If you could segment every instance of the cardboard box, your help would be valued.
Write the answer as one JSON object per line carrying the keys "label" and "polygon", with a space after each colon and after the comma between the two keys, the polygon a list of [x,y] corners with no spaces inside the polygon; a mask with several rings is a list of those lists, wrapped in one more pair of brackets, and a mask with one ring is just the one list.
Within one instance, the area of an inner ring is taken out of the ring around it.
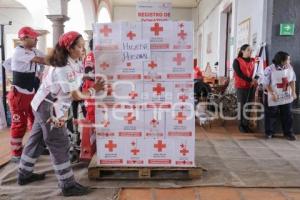
{"label": "cardboard box", "polygon": [[115,106],[113,109],[112,107],[106,108],[96,108],[96,132],[98,137],[113,138],[119,137],[128,138],[139,138],[143,137],[144,129],[144,113],[143,109],[135,108],[131,108]]}
{"label": "cardboard box", "polygon": [[195,136],[195,118],[194,111],[178,110],[173,110],[169,112],[166,113],[166,117],[168,120],[166,123],[166,130],[168,138],[181,138],[179,137],[188,138],[194,138]]}
{"label": "cardboard box", "polygon": [[172,103],[172,82],[144,82],[144,103],[146,106],[146,108],[153,108],[153,106],[159,106],[160,108],[161,104],[164,108],[170,108]]}
{"label": "cardboard box", "polygon": [[122,59],[122,53],[120,52],[106,52],[104,53],[100,53],[100,55],[95,58],[96,62],[96,72],[97,74],[106,75],[108,80],[112,81],[121,80],[134,80],[138,81],[143,79],[143,62],[141,61],[136,61],[124,62]]}
{"label": "cardboard box", "polygon": [[146,165],[145,161],[146,155],[145,156],[146,150],[144,140],[145,139],[122,139],[122,141],[126,147],[124,150],[124,157],[125,161],[124,165],[129,166],[144,166]]}
{"label": "cardboard box", "polygon": [[165,75],[167,80],[186,81],[186,80],[190,81],[194,79],[193,72],[193,53],[188,51],[186,52],[170,52],[166,53],[165,63],[164,70],[166,75]]}
{"label": "cardboard box", "polygon": [[173,33],[173,22],[144,22],[142,25],[142,29],[143,39],[148,39],[150,40],[151,50],[160,51],[164,51],[169,50],[171,49],[172,41],[173,38],[169,35]]}
{"label": "cardboard box", "polygon": [[159,109],[149,109],[145,110],[145,115],[144,134],[146,139],[148,138],[152,139],[150,138],[166,138],[166,129],[165,131],[166,123],[166,111]]}
{"label": "cardboard box", "polygon": [[121,27],[122,41],[135,40],[141,40],[142,38],[142,23],[140,22],[121,22]]}
{"label": "cardboard box", "polygon": [[113,138],[114,139],[98,138],[98,136],[96,141],[97,149],[97,164],[101,165],[102,166],[123,166],[125,162],[124,157],[124,151],[126,147],[121,139],[117,139]]}
{"label": "cardboard box", "polygon": [[108,82],[106,87],[105,92],[99,93],[99,100],[106,103],[120,103],[137,104],[141,104],[143,101],[143,88],[144,86],[142,81],[134,81],[125,80],[121,81],[110,81]]}
{"label": "cardboard box", "polygon": [[173,166],[174,164],[174,151],[173,153],[174,147],[174,142],[170,141],[172,140],[162,139],[145,139],[145,146],[147,149],[146,161],[147,166]]}
{"label": "cardboard box", "polygon": [[174,28],[173,37],[172,49],[176,50],[177,51],[193,51],[193,22],[182,21],[178,21],[173,23]]}
{"label": "cardboard box", "polygon": [[188,138],[185,138],[181,139],[175,139],[171,140],[174,142],[174,163],[176,167],[194,167],[195,165],[195,138],[191,138],[187,139]]}
{"label": "cardboard box", "polygon": [[194,82],[190,81],[185,81],[183,82],[173,82],[173,109],[178,109],[178,106],[174,105],[175,104],[180,105],[185,105],[185,109],[189,110],[193,110],[194,108]]}
{"label": "cardboard box", "polygon": [[144,78],[145,81],[160,81],[165,80],[164,66],[167,65],[164,63],[165,59],[165,52],[161,52],[151,51],[151,60],[147,62],[144,62],[143,68]]}
{"label": "cardboard box", "polygon": [[93,30],[94,28],[94,33],[96,33],[94,37],[94,46],[95,52],[112,51],[120,51],[121,49],[121,24],[120,22],[116,22],[114,23],[99,23],[94,25]]}

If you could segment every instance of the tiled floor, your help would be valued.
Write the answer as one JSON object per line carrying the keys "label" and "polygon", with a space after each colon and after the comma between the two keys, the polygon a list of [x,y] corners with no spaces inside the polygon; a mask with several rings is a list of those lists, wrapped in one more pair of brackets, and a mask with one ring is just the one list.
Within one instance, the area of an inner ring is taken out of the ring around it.
{"label": "tiled floor", "polygon": [[[278,188],[272,189],[250,188],[240,188],[218,187],[191,187],[193,188],[171,189],[122,189],[118,200],[300,200],[300,189],[288,189]],[[199,140],[213,139],[211,140],[244,140],[255,139],[263,137],[261,134],[240,134],[235,126],[228,126],[225,128],[221,126],[214,125],[211,127],[206,129],[196,126],[196,138]],[[0,166],[9,160],[9,130],[0,131]]]}
{"label": "tiled floor", "polygon": [[196,188],[170,189],[125,189],[121,191],[120,198],[119,200],[300,200],[300,189],[257,189],[253,188],[249,189],[236,188],[216,187],[198,187]]}

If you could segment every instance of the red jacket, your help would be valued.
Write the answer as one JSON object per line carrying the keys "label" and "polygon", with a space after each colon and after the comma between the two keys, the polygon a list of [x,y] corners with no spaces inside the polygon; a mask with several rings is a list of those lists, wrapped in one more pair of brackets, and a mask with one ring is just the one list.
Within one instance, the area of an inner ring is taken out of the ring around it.
{"label": "red jacket", "polygon": [[[254,72],[255,64],[255,59],[251,59],[251,61],[250,62],[246,62],[243,58],[237,58],[242,73],[246,76],[250,78],[252,78]],[[251,84],[247,81],[241,78],[235,73],[234,72],[235,86],[236,88],[241,89],[247,89],[251,88]]]}

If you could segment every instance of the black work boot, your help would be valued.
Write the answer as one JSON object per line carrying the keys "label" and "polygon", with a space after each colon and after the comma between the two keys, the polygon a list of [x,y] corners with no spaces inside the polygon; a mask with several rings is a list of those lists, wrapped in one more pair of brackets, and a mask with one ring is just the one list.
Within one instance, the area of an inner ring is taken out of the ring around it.
{"label": "black work boot", "polygon": [[65,188],[62,189],[63,196],[80,196],[88,194],[90,191],[91,190],[87,187],[83,186],[76,182],[75,184],[69,187]]}
{"label": "black work boot", "polygon": [[20,185],[24,185],[37,181],[44,180],[46,175],[45,173],[41,174],[31,173],[32,174],[28,177],[27,178],[23,178],[19,175],[18,174],[17,183]]}

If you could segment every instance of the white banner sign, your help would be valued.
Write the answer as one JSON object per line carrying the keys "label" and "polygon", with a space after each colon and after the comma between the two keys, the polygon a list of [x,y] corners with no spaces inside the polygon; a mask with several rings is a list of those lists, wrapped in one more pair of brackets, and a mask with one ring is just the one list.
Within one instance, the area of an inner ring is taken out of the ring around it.
{"label": "white banner sign", "polygon": [[165,3],[157,2],[138,2],[136,8],[136,12],[138,21],[147,22],[154,22],[169,21],[171,16],[171,14],[172,4],[169,2]]}

